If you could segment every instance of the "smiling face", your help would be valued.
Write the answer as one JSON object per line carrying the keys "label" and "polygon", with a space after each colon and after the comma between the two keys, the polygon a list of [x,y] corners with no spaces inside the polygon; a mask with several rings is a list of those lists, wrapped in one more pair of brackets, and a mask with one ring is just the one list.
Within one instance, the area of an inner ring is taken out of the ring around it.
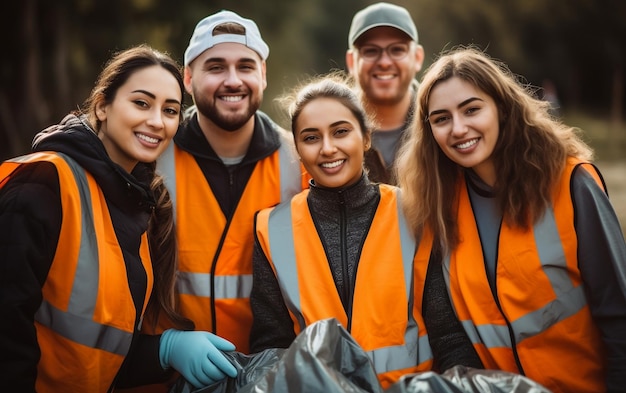
{"label": "smiling face", "polygon": [[265,65],[258,54],[244,45],[236,43],[221,43],[205,51],[192,62],[185,70],[185,87],[192,96],[199,113],[223,130],[228,131],[235,131],[241,128],[249,121],[253,121],[252,117],[261,105],[264,89],[267,87]]}
{"label": "smiling face", "polygon": [[124,84],[119,87],[113,100],[108,104],[103,101],[96,105],[96,115],[101,124],[98,134],[110,158],[130,173],[138,162],[153,162],[163,152],[175,134],[179,125],[182,97],[180,85],[174,76],[167,70],[160,66],[155,65],[140,69],[131,75]]}
{"label": "smiling face", "polygon": [[296,148],[307,171],[313,178],[317,186],[328,188],[336,188],[348,186],[358,181],[362,175],[364,152],[369,144],[369,136],[365,137],[358,121],[352,112],[337,99],[329,98],[315,98],[304,106],[294,124],[294,135]]}
{"label": "smiling face", "polygon": [[[346,56],[346,63],[349,70],[370,103],[376,105],[392,105],[398,103],[405,97],[416,74],[421,68],[424,56],[422,47],[414,43],[406,34],[395,28],[383,26],[370,29],[359,38],[354,49],[349,50]],[[395,43],[408,45],[408,52],[406,56],[400,59],[394,60],[387,51],[383,50],[380,56],[375,60],[365,58],[359,53],[359,49],[368,48],[394,48]]]}
{"label": "smiling face", "polygon": [[453,77],[439,83],[431,90],[428,105],[428,118],[432,131],[434,139],[447,157],[456,163],[466,168],[472,168],[485,183],[491,185],[495,183],[495,170],[492,159],[492,155],[499,135],[499,122],[497,106],[491,97],[471,84],[457,77]]}

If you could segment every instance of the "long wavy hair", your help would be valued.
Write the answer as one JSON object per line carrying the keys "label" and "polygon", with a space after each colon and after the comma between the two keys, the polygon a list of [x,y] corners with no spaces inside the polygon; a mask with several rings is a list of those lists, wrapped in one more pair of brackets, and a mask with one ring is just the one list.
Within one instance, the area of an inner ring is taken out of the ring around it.
{"label": "long wavy hair", "polygon": [[550,114],[550,103],[536,97],[536,90],[510,71],[506,65],[474,47],[457,47],[442,53],[425,72],[418,91],[415,115],[411,133],[400,151],[396,170],[400,186],[404,191],[403,203],[408,222],[416,237],[420,237],[424,226],[431,228],[444,250],[456,247],[460,241],[456,217],[459,180],[464,174],[464,169],[446,156],[435,141],[428,119],[430,94],[433,88],[443,81],[456,77],[474,86],[490,96],[498,106],[499,134],[492,156],[496,172],[496,181],[493,188],[498,208],[506,223],[512,226],[527,229],[542,216],[549,203],[554,186],[560,176],[569,156],[590,161],[593,155],[591,148],[582,140],[578,129],[567,126]]}
{"label": "long wavy hair", "polygon": [[[170,196],[163,182],[163,178],[156,172],[156,162],[141,165],[146,165],[152,176],[150,187],[154,195],[156,204],[151,215],[147,232],[154,276],[154,287],[146,309],[146,320],[150,321],[155,328],[161,312],[176,328],[193,329],[193,322],[179,314],[175,289],[176,277],[178,268],[176,232],[174,228],[173,208]],[[82,105],[81,112],[85,114],[97,134],[100,130],[101,122],[96,115],[96,107],[100,102],[111,103],[115,98],[117,91],[134,73],[148,67],[157,65],[168,71],[176,78],[183,97],[185,93],[182,72],[182,68],[179,63],[166,53],[157,50],[146,44],[141,44],[115,53],[105,65],[98,78],[89,96]]]}

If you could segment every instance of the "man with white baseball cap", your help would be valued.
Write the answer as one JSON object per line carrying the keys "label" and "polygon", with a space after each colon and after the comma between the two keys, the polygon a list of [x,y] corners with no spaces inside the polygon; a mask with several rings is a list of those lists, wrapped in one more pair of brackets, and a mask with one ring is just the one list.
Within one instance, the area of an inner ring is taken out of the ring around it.
{"label": "man with white baseball cap", "polygon": [[365,165],[372,181],[392,184],[396,184],[393,168],[396,154],[407,128],[411,124],[417,87],[416,74],[421,70],[424,58],[424,49],[418,42],[418,33],[414,22],[408,10],[400,6],[385,2],[379,2],[366,7],[355,14],[350,27],[348,39],[348,49],[346,53],[346,65],[350,73],[354,78],[366,108],[379,126],[372,134],[372,148],[367,151],[365,157]]}
{"label": "man with white baseball cap", "polygon": [[266,60],[270,52],[255,22],[226,9],[206,17],[197,24],[184,55],[184,84],[195,105],[179,129],[170,148],[158,160],[158,168],[173,199],[179,254],[177,290],[182,314],[193,321],[196,329],[209,331],[234,343],[238,352],[248,353],[252,315],[249,304],[252,281],[253,219],[256,211],[275,205],[308,187],[308,178],[295,154],[291,135],[281,128],[259,109],[266,86]]}

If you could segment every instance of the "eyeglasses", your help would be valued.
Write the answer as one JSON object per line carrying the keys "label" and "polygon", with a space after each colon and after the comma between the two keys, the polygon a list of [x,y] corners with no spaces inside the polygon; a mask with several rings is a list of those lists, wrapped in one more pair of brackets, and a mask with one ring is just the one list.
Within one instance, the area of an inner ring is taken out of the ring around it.
{"label": "eyeglasses", "polygon": [[395,61],[401,60],[406,57],[409,52],[410,44],[405,42],[399,42],[391,44],[384,48],[374,45],[364,45],[358,48],[359,55],[367,62],[374,62],[379,60],[384,50],[390,58]]}

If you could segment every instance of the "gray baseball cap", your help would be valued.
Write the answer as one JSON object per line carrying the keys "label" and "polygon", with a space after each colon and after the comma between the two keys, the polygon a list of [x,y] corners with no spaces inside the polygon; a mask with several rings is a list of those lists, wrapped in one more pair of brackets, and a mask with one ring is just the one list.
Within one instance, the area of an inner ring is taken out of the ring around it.
{"label": "gray baseball cap", "polygon": [[384,2],[380,2],[371,5],[357,12],[353,17],[348,36],[348,44],[350,48],[362,34],[371,29],[376,27],[385,26],[393,27],[407,34],[413,40],[418,43],[418,33],[413,20],[408,10],[400,6]]}
{"label": "gray baseball cap", "polygon": [[[269,47],[263,40],[259,30],[255,22],[250,19],[246,19],[231,11],[223,10],[207,17],[201,20],[196,26],[184,55],[184,65],[187,66],[196,58],[206,50],[220,43],[239,43],[244,45],[258,53],[263,60],[266,60],[269,54]],[[213,31],[215,27],[224,23],[235,23],[244,27],[245,31],[245,35],[235,34],[223,34],[213,35]]]}

